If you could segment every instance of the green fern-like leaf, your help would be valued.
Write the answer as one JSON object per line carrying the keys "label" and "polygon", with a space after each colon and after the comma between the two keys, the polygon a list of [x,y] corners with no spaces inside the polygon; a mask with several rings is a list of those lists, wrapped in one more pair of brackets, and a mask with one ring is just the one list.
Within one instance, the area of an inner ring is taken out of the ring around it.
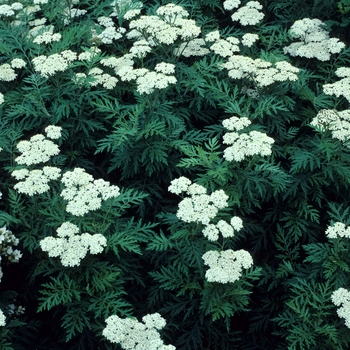
{"label": "green fern-like leaf", "polygon": [[45,310],[49,310],[56,306],[60,305],[64,305],[69,303],[75,300],[80,300],[81,296],[77,283],[72,279],[66,275],[64,275],[60,278],[55,278],[50,275],[51,282],[43,284],[42,287],[46,289],[40,289],[41,296],[42,295],[39,299],[40,303],[39,302],[38,312]]}

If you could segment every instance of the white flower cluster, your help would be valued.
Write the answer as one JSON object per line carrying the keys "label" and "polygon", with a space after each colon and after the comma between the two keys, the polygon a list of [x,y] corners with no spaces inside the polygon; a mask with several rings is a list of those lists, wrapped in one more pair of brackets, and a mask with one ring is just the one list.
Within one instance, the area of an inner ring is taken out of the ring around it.
{"label": "white flower cluster", "polygon": [[232,56],[235,52],[239,52],[239,48],[238,44],[240,43],[239,39],[238,39],[234,37],[228,37],[225,39],[218,39],[210,46],[210,50],[224,58]]}
{"label": "white flower cluster", "polygon": [[142,16],[139,18],[130,22],[129,26],[132,30],[126,35],[130,39],[135,38],[140,40],[141,39],[147,40],[151,46],[155,46],[163,44],[168,45],[175,43],[179,39],[184,42],[187,42],[198,37],[202,30],[196,25],[195,21],[187,18],[190,14],[180,6],[170,3],[160,7],[156,11],[157,15],[149,16]]}
{"label": "white flower cluster", "polygon": [[99,34],[93,37],[98,38],[102,43],[107,44],[112,44],[113,42],[114,41],[119,39],[123,37],[123,35],[126,31],[126,29],[121,27],[117,29],[113,26],[108,26]]}
{"label": "white flower cluster", "polygon": [[17,75],[11,65],[7,63],[0,65],[0,81],[8,81],[6,82],[12,81],[16,79]]}
{"label": "white flower cluster", "polygon": [[221,67],[228,69],[228,76],[234,79],[241,79],[245,78],[248,79],[254,83],[259,87],[263,87],[268,86],[276,82],[293,81],[299,80],[296,74],[300,70],[289,63],[285,61],[281,61],[274,64],[274,68],[270,62],[263,61],[262,59],[253,59],[249,57],[238,55],[233,55],[229,57],[227,62],[222,64]]}
{"label": "white flower cluster", "polygon": [[[14,236],[12,232],[7,229],[5,225],[4,227],[0,228],[0,262],[2,259],[2,257],[7,257],[7,261],[15,263],[18,262],[21,257],[22,257],[22,253],[18,250],[17,249],[13,249],[13,246],[17,246],[19,242],[19,240]],[[0,266],[0,282],[3,275],[2,271]]]}
{"label": "white flower cluster", "polygon": [[[25,168],[21,169],[15,170],[10,174],[17,180],[24,180],[17,183],[14,187],[19,193],[24,193],[30,196],[43,193],[49,190],[49,181],[58,179],[61,174],[61,170],[56,167],[45,166],[41,169],[37,169],[29,170]],[[52,156],[57,155],[60,151],[57,145],[50,140],[46,139],[44,135],[38,134],[31,137],[30,141],[21,141],[17,144],[17,148],[22,154],[14,160],[19,164],[23,164],[29,166],[47,162]],[[61,127],[50,125],[45,128],[47,138],[54,139],[58,139],[61,135]]]}
{"label": "white flower cluster", "polygon": [[223,2],[223,6],[225,10],[231,10],[235,8],[238,8],[241,3],[241,1],[239,0],[226,0]]}
{"label": "white flower cluster", "polygon": [[57,72],[61,72],[65,71],[68,67],[70,63],[77,59],[77,54],[70,50],[66,50],[59,53],[53,54],[49,56],[42,55],[35,57],[32,61],[35,71],[40,73],[43,76],[47,78],[52,75],[53,75]]}
{"label": "white flower cluster", "polygon": [[112,57],[101,60],[101,64],[109,67],[114,68],[115,73],[119,76],[122,81],[135,81],[137,85],[137,91],[141,94],[150,94],[156,89],[163,89],[177,82],[177,79],[173,76],[168,74],[175,71],[175,65],[163,62],[156,64],[155,71],[151,71],[145,68],[136,69],[132,68],[134,63],[133,58],[133,54],[127,54],[118,58]]}
{"label": "white flower cluster", "polygon": [[248,156],[258,155],[265,156],[270,155],[272,152],[271,146],[274,142],[274,140],[265,134],[258,131],[251,131],[248,133],[242,133],[240,134],[235,131],[240,130],[247,126],[251,123],[248,118],[239,118],[234,116],[229,119],[223,121],[223,125],[230,130],[234,132],[224,134],[223,141],[224,144],[230,144],[232,145],[224,150],[224,158],[228,161],[232,161],[234,160],[238,162],[244,160]]}
{"label": "white flower cluster", "polygon": [[259,2],[255,1],[250,1],[246,3],[246,5],[238,9],[231,17],[233,21],[238,21],[242,26],[253,25],[257,24],[258,23],[264,18],[264,14],[263,13],[259,11],[263,8],[261,4]]}
{"label": "white flower cluster", "polygon": [[209,251],[205,253],[202,257],[204,261],[204,264],[210,267],[206,272],[206,277],[209,282],[232,283],[238,280],[241,276],[242,270],[250,268],[253,264],[253,259],[249,252],[242,250],[234,251],[230,249],[221,252],[215,251]]}
{"label": "white flower cluster", "polygon": [[50,140],[46,139],[44,135],[38,134],[31,137],[29,141],[25,140],[21,141],[17,144],[17,148],[22,154],[14,160],[19,164],[24,164],[28,166],[35,164],[44,163],[48,161],[53,155],[58,155],[60,151],[57,145]]}
{"label": "white flower cluster", "polygon": [[6,324],[6,318],[2,310],[0,308],[0,326],[5,326]]}
{"label": "white flower cluster", "polygon": [[323,90],[325,94],[330,95],[334,95],[338,97],[343,96],[346,98],[349,103],[350,103],[350,68],[348,67],[339,67],[335,72],[335,74],[339,77],[344,78],[339,81],[332,84],[327,84],[323,85]]}
{"label": "white flower cluster", "polygon": [[215,31],[210,32],[205,35],[205,41],[209,43],[212,42],[214,42],[220,40],[220,34],[219,30],[215,30]]}
{"label": "white flower cluster", "polygon": [[219,238],[219,232],[221,233],[224,238],[234,237],[234,231],[240,231],[243,227],[243,223],[242,219],[236,216],[235,216],[231,218],[230,224],[223,220],[218,220],[220,221],[216,224],[209,224],[204,228],[202,232],[203,234],[208,240],[213,241],[217,241]]}
{"label": "white flower cluster", "polygon": [[122,319],[116,315],[112,315],[106,319],[107,326],[104,329],[102,333],[107,339],[113,343],[118,343],[125,350],[147,349],[148,350],[175,350],[176,348],[171,345],[165,345],[161,339],[158,331],[162,329],[166,324],[165,320],[157,313],[147,315],[142,318],[143,323],[131,318]]}
{"label": "white flower cluster", "polygon": [[149,42],[143,39],[141,40],[135,41],[129,51],[132,56],[132,57],[143,58],[152,50],[150,44],[149,46]]}
{"label": "white flower cluster", "polygon": [[35,43],[39,45],[44,43],[47,44],[53,42],[57,42],[61,40],[62,35],[59,33],[53,33],[49,31],[47,32],[45,32],[37,36],[33,41]]}
{"label": "white flower cluster", "polygon": [[297,56],[309,58],[315,58],[321,61],[329,61],[331,54],[338,53],[346,46],[336,38],[330,38],[328,31],[324,29],[325,24],[320,19],[314,19],[304,18],[304,19],[296,21],[289,30],[291,36],[294,38],[300,39],[301,41],[293,43],[287,47],[284,48],[284,53],[288,53],[292,56]]}
{"label": "white flower cluster", "polygon": [[141,12],[141,10],[139,9],[133,9],[128,11],[124,14],[123,18],[128,21],[139,15]]}
{"label": "white flower cluster", "polygon": [[176,84],[177,80],[174,76],[164,74],[160,72],[155,72],[149,71],[144,74],[144,75],[137,77],[136,81],[137,85],[137,91],[141,94],[150,94],[156,89],[164,89],[170,85],[172,84]]}
{"label": "white flower cluster", "polygon": [[[29,30],[27,38],[32,42],[38,37],[45,33],[49,33],[54,34],[54,26],[52,25],[43,25],[45,24],[47,20],[46,18],[42,18],[42,19],[29,22],[33,28]],[[49,38],[49,34],[44,34],[44,39],[45,37]],[[54,38],[59,40],[57,35],[55,35]],[[39,42],[41,42],[41,39],[39,39]],[[48,39],[49,42],[52,39]]]}
{"label": "white flower cluster", "polygon": [[19,193],[23,193],[32,196],[36,194],[41,194],[49,190],[50,188],[48,184],[51,180],[55,180],[59,178],[61,174],[61,169],[55,167],[45,166],[42,170],[38,169],[34,169],[30,171],[27,169],[23,169],[15,170],[10,174],[17,180],[25,180],[23,181],[19,181],[14,187]]}
{"label": "white flower cluster", "polygon": [[45,132],[48,138],[55,140],[60,138],[61,136],[62,128],[58,126],[50,125],[45,128]]}
{"label": "white flower cluster", "polygon": [[76,216],[82,216],[91,211],[99,209],[101,206],[102,200],[106,200],[110,198],[120,196],[119,187],[110,185],[110,183],[101,179],[95,180],[92,175],[86,173],[83,168],[76,168],[63,174],[61,181],[67,187],[61,192],[61,196],[68,201],[66,211]]}
{"label": "white flower cluster", "polygon": [[15,2],[11,4],[13,5],[8,5],[6,4],[0,5],[0,17],[10,17],[15,15],[15,11],[23,9],[23,5],[22,4],[18,2]]}
{"label": "white flower cluster", "polygon": [[332,132],[332,137],[341,141],[346,141],[350,140],[350,110],[339,111],[333,110],[320,110],[315,118],[311,121],[310,125],[318,127],[322,131],[328,129]]}
{"label": "white flower cluster", "polygon": [[[113,68],[116,74],[120,76],[122,81],[129,81],[135,79],[136,79],[136,75],[131,73],[136,70],[133,70],[133,65],[134,63],[132,54],[129,53],[117,58],[113,56],[106,58],[101,59],[100,63],[105,66],[108,67]],[[132,79],[128,79],[127,75],[132,75]]]}
{"label": "white flower cluster", "polygon": [[172,23],[172,21],[176,20],[177,17],[183,18],[187,18],[189,15],[188,11],[184,10],[182,7],[172,3],[170,3],[166,5],[158,8],[156,12],[159,15],[168,22]]}
{"label": "white flower cluster", "polygon": [[332,293],[331,299],[334,305],[339,306],[341,306],[337,311],[338,316],[345,319],[345,324],[349,329],[350,327],[350,292],[344,288],[340,288],[338,289]]}
{"label": "white flower cluster", "polygon": [[179,194],[182,192],[186,192],[191,198],[184,198],[179,204],[177,216],[180,220],[187,222],[200,222],[203,224],[208,225],[211,219],[215,217],[219,210],[228,206],[228,197],[223,190],[218,190],[208,195],[205,187],[197,184],[192,184],[190,180],[185,177],[181,177],[172,181],[168,189],[172,193]]}
{"label": "white flower cluster", "polygon": [[[179,204],[179,208],[177,214],[178,218],[186,222],[199,222],[206,225],[202,232],[205,237],[211,241],[217,241],[219,237],[220,232],[224,238],[234,237],[234,231],[240,231],[243,227],[243,223],[242,219],[236,216],[232,217],[229,224],[223,220],[219,220],[217,224],[210,224],[210,220],[214,218],[219,210],[228,206],[228,197],[223,190],[214,191],[210,196],[206,194],[206,188],[198,184],[194,184],[188,178],[182,177],[173,180],[168,188],[169,192],[180,195],[184,191],[192,198],[185,198]],[[214,251],[208,251],[202,256],[205,265],[209,265],[210,269],[206,273],[206,277],[209,282],[217,282],[221,283],[234,282],[241,276],[242,268],[249,268],[253,263],[251,255],[245,250],[234,251],[230,250],[220,252]]]}
{"label": "white flower cluster", "polygon": [[[104,73],[102,69],[95,67],[96,68],[92,68],[88,73],[88,76],[90,76],[94,78],[94,82],[90,82],[90,86],[94,86],[101,85],[105,88],[109,90],[113,89],[116,85],[118,81],[119,80],[115,77],[114,77],[107,73]],[[80,73],[77,73],[77,77],[78,75]]]}
{"label": "white flower cluster", "polygon": [[250,33],[247,33],[242,36],[242,38],[241,42],[244,46],[249,47],[251,47],[258,39],[259,41],[259,35]]}
{"label": "white flower cluster", "polygon": [[328,238],[332,238],[343,237],[350,238],[350,227],[348,227],[346,228],[345,224],[340,222],[337,222],[333,225],[328,227],[326,231],[326,235]]}
{"label": "white flower cluster", "polygon": [[[60,33],[53,33],[54,29],[54,27],[53,26],[49,26],[45,27],[45,26],[40,24],[39,26],[36,26],[35,30],[31,29],[30,35],[34,37],[33,42],[38,45],[51,43],[52,42],[57,42],[61,40],[62,36]],[[45,17],[45,21],[44,24],[46,22],[46,18]],[[37,35],[32,35],[35,34]]]}
{"label": "white flower cluster", "polygon": [[22,68],[26,66],[26,62],[22,59],[20,58],[16,58],[11,60],[10,64],[12,68]]}
{"label": "white flower cluster", "polygon": [[5,99],[4,101],[4,96],[1,92],[0,95],[0,105],[4,103]]}
{"label": "white flower cluster", "polygon": [[107,245],[107,240],[102,234],[96,234],[92,235],[88,233],[84,233],[80,235],[76,235],[79,233],[79,227],[69,222],[64,222],[57,230],[57,234],[59,238],[47,237],[40,241],[40,246],[43,251],[48,252],[49,257],[59,257],[63,266],[70,267],[79,266],[81,261],[86,255],[89,250],[91,254],[97,254],[102,252],[104,247]]}

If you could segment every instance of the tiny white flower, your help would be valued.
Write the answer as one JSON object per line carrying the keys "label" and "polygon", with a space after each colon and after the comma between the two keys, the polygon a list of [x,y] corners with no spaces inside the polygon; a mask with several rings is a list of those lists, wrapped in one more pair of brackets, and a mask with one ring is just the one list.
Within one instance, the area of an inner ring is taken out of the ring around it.
{"label": "tiny white flower", "polygon": [[6,318],[2,310],[0,308],[0,326],[5,326],[6,324]]}

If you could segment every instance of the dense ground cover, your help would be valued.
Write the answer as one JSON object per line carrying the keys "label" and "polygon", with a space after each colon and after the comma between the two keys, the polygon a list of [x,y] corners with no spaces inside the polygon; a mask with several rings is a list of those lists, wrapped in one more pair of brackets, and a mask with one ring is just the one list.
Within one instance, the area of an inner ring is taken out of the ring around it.
{"label": "dense ground cover", "polygon": [[1,167],[0,236],[0,349],[192,349],[348,349],[350,340],[350,228],[349,193],[350,181],[350,65],[349,32],[350,1],[290,1],[190,0],[173,3],[169,1],[5,0],[0,2],[0,160]]}

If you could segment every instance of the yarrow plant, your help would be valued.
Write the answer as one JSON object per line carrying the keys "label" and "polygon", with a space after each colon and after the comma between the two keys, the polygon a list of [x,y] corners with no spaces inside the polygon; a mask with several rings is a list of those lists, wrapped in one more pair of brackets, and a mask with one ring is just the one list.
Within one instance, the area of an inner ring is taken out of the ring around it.
{"label": "yarrow plant", "polygon": [[78,236],[79,230],[78,226],[69,222],[64,222],[57,230],[57,234],[58,238],[51,237],[47,237],[40,241],[40,246],[43,251],[48,252],[49,257],[59,257],[63,266],[70,267],[79,266],[82,259],[90,252],[90,254],[97,254],[102,252],[107,243],[106,238],[100,234],[95,234],[83,233]]}
{"label": "yarrow plant", "polygon": [[[44,135],[38,134],[31,137],[29,141],[21,141],[17,144],[17,148],[21,154],[15,160],[18,164],[25,165],[29,166],[42,163],[46,163],[52,157],[59,154],[59,148],[55,143],[50,140],[46,139]],[[55,134],[60,138],[60,129],[55,129]],[[53,138],[49,136],[53,134],[48,128],[48,138]]]}
{"label": "yarrow plant", "polygon": [[94,180],[92,176],[86,173],[84,169],[80,168],[76,168],[72,171],[64,173],[61,180],[65,187],[61,193],[61,196],[68,201],[66,211],[76,216],[82,216],[90,211],[98,209],[101,207],[102,200],[106,200],[114,197],[118,197],[120,193],[118,186],[110,186],[110,183],[101,179]]}
{"label": "yarrow plant", "polygon": [[128,318],[124,320],[116,315],[109,316],[106,320],[107,325],[104,329],[102,333],[110,342],[120,344],[123,350],[143,349],[166,350],[175,350],[176,348],[171,345],[165,345],[161,339],[158,331],[162,329],[166,324],[165,320],[158,312],[141,317],[143,322],[139,322],[135,319]]}
{"label": "yarrow plant", "polygon": [[338,288],[337,290],[332,293],[332,297],[331,298],[334,305],[338,306],[337,313],[340,318],[344,318],[345,322],[345,324],[349,329],[350,327],[350,292],[344,288]]}
{"label": "yarrow plant", "polygon": [[244,250],[235,251],[231,250],[220,251],[222,252],[214,251],[210,251],[206,252],[203,256],[204,264],[210,267],[206,272],[206,278],[208,282],[229,283],[233,283],[238,280],[241,276],[242,269],[248,269],[253,265],[253,261],[250,253]]}
{"label": "yarrow plant", "polygon": [[321,61],[326,61],[330,60],[331,54],[339,53],[346,45],[337,38],[330,38],[328,32],[325,28],[325,23],[318,19],[305,18],[295,22],[292,26],[289,31],[292,38],[302,39],[300,41],[292,44],[284,48],[284,52],[288,53],[292,56],[297,56],[309,58],[315,58]]}
{"label": "yarrow plant", "polygon": [[222,64],[221,67],[227,69],[229,77],[233,79],[247,79],[260,88],[272,85],[277,82],[294,81],[298,80],[297,74],[300,70],[298,68],[294,67],[289,63],[285,61],[281,61],[274,64],[264,61],[261,59],[251,59],[253,58],[237,55],[233,55],[229,57],[227,62]]}
{"label": "yarrow plant", "polygon": [[350,51],[346,40],[349,18],[345,0],[300,2],[285,0],[256,1],[244,0],[160,2],[132,0],[84,1],[13,0],[0,3],[0,170],[2,177],[0,211],[0,252],[2,273],[0,300],[0,349],[112,349],[209,349],[213,350],[250,349],[349,349],[350,337],[347,318],[350,261],[349,254],[350,196],[349,103]]}
{"label": "yarrow plant", "polygon": [[258,10],[262,10],[263,6],[257,1],[250,1],[245,4],[246,5],[241,7],[236,11],[234,13],[231,17],[232,21],[238,21],[242,26],[255,25],[259,23],[264,17],[264,14]]}
{"label": "yarrow plant", "polygon": [[6,324],[6,318],[2,310],[0,310],[0,326],[5,326]]}
{"label": "yarrow plant", "polygon": [[232,145],[224,150],[224,158],[228,161],[235,161],[239,162],[243,160],[248,156],[259,155],[264,156],[271,155],[272,151],[271,146],[274,142],[273,139],[265,134],[258,131],[251,131],[248,133],[238,133],[238,132],[251,124],[250,120],[246,117],[240,118],[234,116],[229,119],[224,120],[223,123],[224,127],[231,131],[230,133],[226,133],[223,138],[223,143]]}
{"label": "yarrow plant", "polygon": [[326,231],[326,234],[328,238],[332,238],[343,237],[350,238],[350,227],[348,227],[346,228],[345,224],[340,222],[337,222],[333,225],[328,227]]}
{"label": "yarrow plant", "polygon": [[214,218],[220,209],[227,207],[228,203],[227,204],[228,197],[223,190],[217,190],[208,195],[205,187],[197,184],[192,184],[190,180],[184,177],[179,177],[181,178],[173,180],[168,188],[170,192],[177,194],[184,192],[190,196],[189,198],[185,198],[179,203],[179,207],[177,213],[177,217],[184,222],[198,222],[204,224],[209,224],[210,219]]}
{"label": "yarrow plant", "polygon": [[323,90],[325,94],[330,95],[334,95],[338,97],[343,96],[346,98],[349,103],[350,103],[350,95],[349,91],[350,85],[350,68],[348,67],[340,67],[335,71],[335,75],[341,78],[343,78],[342,79],[332,84],[327,84],[323,85]]}
{"label": "yarrow plant", "polygon": [[224,238],[233,237],[234,237],[234,231],[239,231],[243,228],[243,224],[242,219],[236,216],[235,216],[230,219],[230,224],[223,220],[219,220],[217,224],[209,224],[202,230],[203,234],[208,240],[213,241],[217,241],[219,238],[219,233],[221,233]]}
{"label": "yarrow plant", "polygon": [[76,60],[77,54],[70,50],[65,50],[60,53],[53,54],[48,56],[42,55],[35,57],[32,61],[35,71],[41,74],[43,77],[48,78],[58,72],[62,72],[66,71],[68,67],[72,62]]}

